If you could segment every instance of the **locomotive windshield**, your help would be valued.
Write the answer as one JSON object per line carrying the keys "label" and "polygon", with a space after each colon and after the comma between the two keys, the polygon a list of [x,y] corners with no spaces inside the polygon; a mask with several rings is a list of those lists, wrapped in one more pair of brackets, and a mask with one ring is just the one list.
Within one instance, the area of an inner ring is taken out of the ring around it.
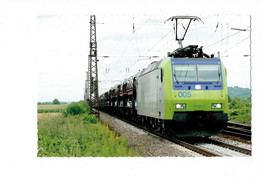
{"label": "locomotive windshield", "polygon": [[186,64],[179,64],[174,66],[174,75],[176,82],[196,82],[197,78],[196,80],[196,65]]}
{"label": "locomotive windshield", "polygon": [[220,72],[219,65],[197,65],[198,73],[198,81],[201,82],[219,82],[220,80]]}
{"label": "locomotive windshield", "polygon": [[220,66],[216,64],[204,64],[206,65],[200,64],[176,64],[172,67],[174,67],[174,81],[178,83],[179,82],[220,82],[221,78]]}

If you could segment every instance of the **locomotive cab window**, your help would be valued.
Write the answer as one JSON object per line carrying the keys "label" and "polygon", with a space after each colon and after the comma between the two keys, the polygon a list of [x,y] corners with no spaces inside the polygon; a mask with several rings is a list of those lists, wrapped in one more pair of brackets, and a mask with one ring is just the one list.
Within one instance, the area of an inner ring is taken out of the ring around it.
{"label": "locomotive cab window", "polygon": [[173,67],[173,74],[174,82],[178,83],[181,82],[221,82],[221,72],[220,65],[216,64],[174,64]]}
{"label": "locomotive cab window", "polygon": [[198,71],[198,81],[201,82],[220,82],[221,78],[220,66],[218,65],[199,65],[198,63],[197,67]]}
{"label": "locomotive cab window", "polygon": [[196,76],[196,65],[188,64],[175,64],[174,67],[174,81],[177,82],[195,82],[197,81]]}

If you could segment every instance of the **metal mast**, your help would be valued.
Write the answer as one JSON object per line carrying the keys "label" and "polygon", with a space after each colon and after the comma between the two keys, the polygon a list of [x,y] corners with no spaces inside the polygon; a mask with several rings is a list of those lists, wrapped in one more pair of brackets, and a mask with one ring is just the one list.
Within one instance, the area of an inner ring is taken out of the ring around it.
{"label": "metal mast", "polygon": [[89,104],[91,108],[94,107],[98,107],[98,100],[99,102],[98,93],[98,74],[97,61],[98,63],[97,56],[97,51],[96,32],[96,20],[95,15],[91,15],[90,18],[90,41],[89,48],[90,46],[90,51],[88,59],[88,74],[90,75],[86,76],[89,78],[89,87],[88,85],[89,90],[88,95],[89,93]]}
{"label": "metal mast", "polygon": [[84,94],[84,101],[88,103],[89,103],[89,74],[87,70],[86,75],[85,87]]}

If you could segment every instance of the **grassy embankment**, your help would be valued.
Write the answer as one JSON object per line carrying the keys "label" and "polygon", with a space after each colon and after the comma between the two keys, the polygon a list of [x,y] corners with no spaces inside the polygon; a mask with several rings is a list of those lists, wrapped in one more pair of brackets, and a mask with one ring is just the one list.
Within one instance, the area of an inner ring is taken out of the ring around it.
{"label": "grassy embankment", "polygon": [[[110,131],[107,125],[102,123],[96,118],[92,115],[89,115],[89,109],[83,101],[78,103],[73,103],[69,105],[65,106],[61,106],[62,113],[38,114],[38,157],[78,157],[85,156],[83,157],[94,156],[114,157],[119,156],[140,156],[140,151],[136,152],[130,147],[129,148],[127,137],[122,138],[114,133],[113,131]],[[57,109],[55,106],[46,107],[48,111]],[[43,109],[40,105],[39,109]]]}

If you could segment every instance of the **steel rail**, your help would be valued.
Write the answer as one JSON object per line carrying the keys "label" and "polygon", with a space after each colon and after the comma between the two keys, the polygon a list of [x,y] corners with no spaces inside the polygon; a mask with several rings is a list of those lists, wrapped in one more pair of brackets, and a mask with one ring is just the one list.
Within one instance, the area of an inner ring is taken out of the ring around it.
{"label": "steel rail", "polygon": [[243,124],[242,124],[231,122],[229,120],[228,124],[227,129],[223,130],[222,133],[223,134],[234,136],[235,136],[249,140],[251,140],[251,126],[250,126]]}
{"label": "steel rail", "polygon": [[251,126],[246,124],[237,123],[230,121],[228,121],[228,126],[233,126],[242,128],[246,129],[251,130]]}
{"label": "steel rail", "polygon": [[214,139],[208,138],[204,140],[208,143],[212,143],[212,144],[220,146],[226,148],[242,153],[247,154],[245,155],[250,155],[251,157],[251,150],[250,150],[243,148],[232,145],[222,142],[216,140]]}
{"label": "steel rail", "polygon": [[174,138],[169,138],[171,139],[167,139],[169,140],[184,147],[189,149],[193,151],[201,154],[208,157],[221,157],[221,155],[214,152],[208,150],[201,147],[199,147],[195,145],[190,144],[181,140]]}
{"label": "steel rail", "polygon": [[251,135],[244,134],[236,132],[225,130],[223,130],[222,133],[223,134],[234,136],[242,138],[249,140],[251,140]]}
{"label": "steel rail", "polygon": [[232,131],[243,134],[250,135],[251,135],[251,131],[247,129],[239,128],[231,126],[228,126],[227,129],[228,131]]}

